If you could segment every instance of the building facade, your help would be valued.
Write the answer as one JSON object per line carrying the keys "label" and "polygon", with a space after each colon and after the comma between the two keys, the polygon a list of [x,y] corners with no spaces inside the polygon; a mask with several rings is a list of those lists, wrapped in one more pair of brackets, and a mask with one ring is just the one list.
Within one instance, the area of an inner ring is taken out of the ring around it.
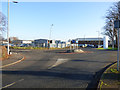
{"label": "building facade", "polygon": [[33,45],[34,43],[34,47],[46,47],[44,48],[48,47],[48,40],[46,39],[36,39],[35,41],[34,39]]}
{"label": "building facade", "polygon": [[78,38],[74,40],[79,42],[77,43],[79,44],[85,44],[98,45],[103,45],[103,38]]}

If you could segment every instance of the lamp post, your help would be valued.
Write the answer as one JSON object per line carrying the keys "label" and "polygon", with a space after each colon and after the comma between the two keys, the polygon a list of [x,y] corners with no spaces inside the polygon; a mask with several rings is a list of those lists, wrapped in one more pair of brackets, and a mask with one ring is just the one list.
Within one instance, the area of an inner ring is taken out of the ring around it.
{"label": "lamp post", "polygon": [[[10,0],[8,0],[8,8],[7,8],[8,20],[7,33],[7,39],[8,43],[7,50],[8,56],[9,54],[9,50],[10,52],[9,47],[9,10],[10,2],[9,4]],[[19,3],[17,1],[13,1],[13,3]]]}
{"label": "lamp post", "polygon": [[8,20],[7,33],[7,39],[8,43],[7,50],[9,56],[9,0],[8,1],[8,8],[7,8]]}
{"label": "lamp post", "polygon": [[95,31],[98,32],[98,47],[99,49],[100,42],[100,38],[99,37],[100,31]]}
{"label": "lamp post", "polygon": [[53,25],[52,23],[50,30],[50,33],[48,43],[48,50],[50,47],[50,45],[51,33]]}

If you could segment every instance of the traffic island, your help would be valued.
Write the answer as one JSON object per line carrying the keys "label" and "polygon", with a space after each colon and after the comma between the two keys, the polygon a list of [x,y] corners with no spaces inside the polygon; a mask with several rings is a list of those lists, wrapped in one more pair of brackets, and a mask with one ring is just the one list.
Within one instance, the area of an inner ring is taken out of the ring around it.
{"label": "traffic island", "polygon": [[59,53],[64,54],[74,54],[87,53],[94,53],[91,51],[84,51],[81,49],[71,49],[73,50],[68,50],[63,52],[59,52]]}
{"label": "traffic island", "polygon": [[119,90],[120,88],[120,71],[117,71],[117,63],[114,64],[105,70],[105,71],[102,75],[98,85],[98,90],[111,89],[115,90],[118,89]]}
{"label": "traffic island", "polygon": [[81,49],[74,49],[72,50],[67,50],[66,54],[67,53],[76,53],[76,52],[80,53],[85,52]]}

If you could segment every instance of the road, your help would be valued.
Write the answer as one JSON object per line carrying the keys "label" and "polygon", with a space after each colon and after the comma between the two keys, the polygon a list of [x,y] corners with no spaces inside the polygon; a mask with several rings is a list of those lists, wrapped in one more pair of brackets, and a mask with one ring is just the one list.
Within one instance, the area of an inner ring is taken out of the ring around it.
{"label": "road", "polygon": [[1,86],[8,88],[84,88],[86,89],[91,88],[95,88],[99,79],[101,74],[101,70],[106,66],[111,63],[115,62],[117,59],[117,51],[98,50],[93,48],[83,48],[84,51],[90,51],[90,53],[83,53],[71,54],[63,53],[61,52],[66,52],[66,50],[11,50],[14,52],[20,53],[25,56],[25,60],[21,62],[14,65],[9,66],[2,69],[2,75],[3,81],[2,79],[3,85]]}

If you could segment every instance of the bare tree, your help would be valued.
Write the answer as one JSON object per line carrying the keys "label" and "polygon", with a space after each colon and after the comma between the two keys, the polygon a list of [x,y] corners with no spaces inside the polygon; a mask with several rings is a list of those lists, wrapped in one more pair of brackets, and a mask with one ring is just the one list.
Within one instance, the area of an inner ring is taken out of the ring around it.
{"label": "bare tree", "polygon": [[112,41],[112,46],[114,49],[114,37],[116,41],[116,46],[117,44],[117,31],[118,30],[114,29],[114,22],[116,19],[117,21],[119,17],[119,13],[118,2],[116,3],[114,3],[112,7],[109,8],[109,10],[107,10],[107,15],[105,16],[106,20],[106,25],[104,27],[104,32],[102,34],[109,36],[109,37]]}
{"label": "bare tree", "polygon": [[3,38],[4,40],[3,33],[4,32],[6,31],[7,24],[5,15],[1,12],[0,13],[0,43],[2,43]]}
{"label": "bare tree", "polygon": [[5,15],[1,12],[0,13],[0,30],[1,32],[6,30],[7,22]]}

